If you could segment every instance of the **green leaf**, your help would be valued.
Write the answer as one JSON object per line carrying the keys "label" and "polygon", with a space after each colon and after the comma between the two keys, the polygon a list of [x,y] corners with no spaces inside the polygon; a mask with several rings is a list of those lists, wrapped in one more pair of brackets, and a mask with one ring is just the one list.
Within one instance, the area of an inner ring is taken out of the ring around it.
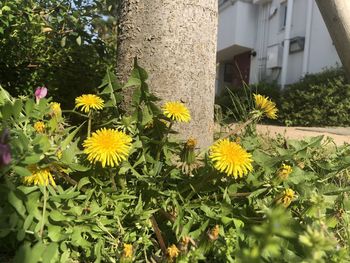
{"label": "green leaf", "polygon": [[50,263],[59,252],[58,248],[58,244],[56,243],[50,243],[46,248],[44,252],[42,254],[42,258],[44,262],[46,262]]}
{"label": "green leaf", "polygon": [[19,99],[15,100],[15,101],[13,105],[13,108],[12,113],[15,120],[17,120],[19,117],[22,110],[23,104],[24,103],[20,100]]}
{"label": "green leaf", "polygon": [[22,216],[22,218],[25,218],[26,209],[21,199],[12,191],[8,193],[8,201],[13,207],[17,212],[18,214]]}
{"label": "green leaf", "polygon": [[117,106],[117,102],[118,104],[120,102],[120,98],[117,98],[117,94],[116,96],[115,92],[121,89],[116,77],[113,73],[108,67],[106,73],[101,85],[97,88],[100,89],[104,87],[105,87],[101,94],[109,94],[110,98],[110,101],[113,106]]}
{"label": "green leaf", "polygon": [[140,87],[142,83],[140,79],[139,78],[131,77],[130,77],[127,82],[123,87],[123,89],[127,88],[128,87],[134,86],[136,87]]}
{"label": "green leaf", "polygon": [[81,36],[79,36],[76,38],[76,42],[80,47],[82,42]]}
{"label": "green leaf", "polygon": [[48,236],[51,240],[53,242],[57,242],[61,241],[64,237],[64,235],[62,235],[62,231],[61,233],[62,227],[60,226],[49,224],[48,224]]}
{"label": "green leaf", "polygon": [[19,229],[17,232],[17,233],[16,237],[18,241],[22,241],[25,237],[26,234],[24,229]]}
{"label": "green leaf", "polygon": [[44,155],[42,154],[36,154],[34,155],[28,156],[24,159],[23,163],[26,164],[35,164],[39,163],[40,160],[44,158]]}
{"label": "green leaf", "polygon": [[64,221],[62,222],[67,221],[67,217],[62,214],[58,211],[57,210],[53,210],[49,213],[49,217],[54,221],[58,222],[62,221]]}
{"label": "green leaf", "polygon": [[5,89],[0,86],[0,106],[6,104],[4,103],[10,102],[12,101],[12,97],[11,96]]}
{"label": "green leaf", "polygon": [[29,228],[33,221],[34,216],[30,214],[26,217],[26,218],[23,225],[23,229],[26,230]]}
{"label": "green leaf", "polygon": [[30,244],[29,242],[25,242],[16,252],[15,258],[14,258],[13,262],[16,263],[21,263],[25,262],[27,263],[31,263],[33,259],[32,256]]}
{"label": "green leaf", "polygon": [[60,45],[61,43],[61,47],[65,47],[66,43],[66,36],[64,36],[61,40]]}
{"label": "green leaf", "polygon": [[3,120],[7,120],[10,119],[11,115],[12,115],[13,109],[12,104],[10,102],[6,102],[1,108],[1,112],[2,118]]}
{"label": "green leaf", "polygon": [[79,180],[79,182],[77,186],[78,190],[79,190],[84,186],[91,183],[90,182],[90,181],[88,177],[83,177],[83,178]]}
{"label": "green leaf", "polygon": [[16,174],[22,176],[22,177],[27,176],[31,176],[32,174],[28,169],[23,167],[17,166],[16,165],[13,169]]}
{"label": "green leaf", "polygon": [[83,123],[72,132],[63,140],[61,144],[61,148],[62,150],[66,149],[67,146],[71,143],[75,136],[84,124],[85,123]]}
{"label": "green leaf", "polygon": [[30,99],[26,101],[25,106],[25,112],[27,116],[30,116],[31,115],[34,108],[35,104],[33,100]]}
{"label": "green leaf", "polygon": [[152,121],[153,117],[153,116],[148,109],[148,108],[147,106],[143,107],[142,112],[142,123],[140,124],[145,125],[151,121]]}
{"label": "green leaf", "polygon": [[135,107],[136,106],[140,105],[142,95],[142,91],[140,87],[138,87],[134,89],[134,92],[132,98],[132,103]]}
{"label": "green leaf", "polygon": [[97,243],[94,247],[94,253],[96,257],[96,261],[95,259],[94,263],[100,263],[102,258],[101,254],[102,248],[103,250],[103,246],[104,240],[103,239],[99,239]]}

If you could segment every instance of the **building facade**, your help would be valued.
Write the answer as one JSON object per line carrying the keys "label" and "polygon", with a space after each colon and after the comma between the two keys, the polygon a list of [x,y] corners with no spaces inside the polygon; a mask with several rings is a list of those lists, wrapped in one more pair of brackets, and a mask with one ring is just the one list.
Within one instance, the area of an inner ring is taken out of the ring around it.
{"label": "building facade", "polygon": [[326,27],[315,0],[219,0],[219,17],[217,63],[217,94],[221,93],[225,86],[240,86],[244,83],[277,82],[281,87],[298,81],[306,74],[319,72],[326,68],[340,66],[341,63]]}

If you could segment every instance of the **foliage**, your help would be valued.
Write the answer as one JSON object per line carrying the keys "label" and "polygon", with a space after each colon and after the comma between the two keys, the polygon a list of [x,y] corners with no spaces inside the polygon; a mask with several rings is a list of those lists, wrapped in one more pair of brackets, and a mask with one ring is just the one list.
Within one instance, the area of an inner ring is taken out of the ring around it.
{"label": "foliage", "polygon": [[[130,115],[121,115],[119,108],[121,88],[109,71],[99,89],[99,96],[106,102],[103,110],[93,110],[86,114],[72,110],[86,119],[79,127],[71,127],[60,114],[53,114],[51,99],[42,98],[36,103],[29,97],[13,98],[2,88],[0,94],[0,110],[3,128],[11,129],[9,142],[13,161],[0,169],[0,189],[2,197],[0,201],[0,251],[16,262],[132,262],[166,262],[349,262],[350,249],[349,222],[350,201],[348,196],[349,182],[350,149],[348,145],[334,149],[319,137],[301,141],[280,139],[268,141],[248,134],[242,138],[233,133],[231,137],[252,156],[253,171],[236,180],[216,170],[206,150],[195,154],[193,138],[186,143],[175,140],[172,125],[174,121],[166,117],[157,105],[158,99],[149,92],[146,82],[147,73],[136,64],[131,76],[123,88],[135,86]],[[129,158],[116,167],[103,167],[99,164],[90,164],[83,149],[85,135],[102,127],[117,129],[133,138]],[[24,185],[23,178],[32,175],[28,168],[31,164],[49,170],[57,185]],[[263,116],[255,109],[246,121],[255,122]],[[42,121],[46,128],[40,133],[33,128],[36,121]],[[278,177],[280,167],[292,166],[285,175]],[[296,194],[288,199],[284,194],[287,189],[292,189]]]}
{"label": "foliage", "polygon": [[56,99],[61,98],[61,103],[66,107],[72,107],[71,96],[77,96],[84,92],[90,92],[97,86],[105,71],[106,67],[115,65],[116,53],[116,21],[115,17],[117,1],[105,0],[90,1],[86,0],[53,0],[49,1],[43,0],[26,1],[20,0],[0,0],[0,55],[1,59],[0,68],[0,84],[13,95],[27,95],[32,94],[32,88],[41,85],[47,86],[50,90],[50,94]]}
{"label": "foliage", "polygon": [[281,96],[281,118],[285,123],[290,125],[313,126],[348,126],[350,123],[350,118],[348,109],[350,108],[350,86],[346,79],[344,71],[341,69],[330,69],[320,73],[307,75],[299,82],[288,86]]}
{"label": "foliage", "polygon": [[[254,105],[253,101],[254,101],[253,94],[260,94],[268,97],[274,101],[278,106],[280,101],[280,91],[278,85],[275,83],[263,83],[249,85],[245,84],[239,88],[227,88],[220,96],[215,98],[215,103],[219,106],[226,121],[240,121],[246,119],[249,112],[253,109]],[[271,120],[268,121],[271,122]]]}
{"label": "foliage", "polygon": [[350,88],[343,69],[338,68],[336,69],[329,69],[320,73],[307,75],[300,81],[288,86],[282,92],[275,83],[262,83],[248,86],[246,85],[239,89],[228,89],[227,92],[216,99],[216,103],[222,108],[224,119],[229,122],[242,120],[252,108],[252,93],[258,93],[267,96],[277,103],[279,110],[279,118],[277,123],[294,126],[348,126],[350,123],[350,117],[348,113],[350,106]]}

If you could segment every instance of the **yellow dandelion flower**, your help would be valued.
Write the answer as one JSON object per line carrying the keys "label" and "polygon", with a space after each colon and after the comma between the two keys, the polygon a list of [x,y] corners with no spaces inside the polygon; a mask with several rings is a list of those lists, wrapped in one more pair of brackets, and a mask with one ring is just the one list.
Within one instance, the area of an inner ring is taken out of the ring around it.
{"label": "yellow dandelion flower", "polygon": [[220,229],[219,225],[214,225],[216,226],[212,229],[211,229],[209,233],[208,232],[209,239],[214,241],[218,239],[219,235],[219,231]]}
{"label": "yellow dandelion flower", "polygon": [[123,247],[124,245],[123,252],[123,257],[128,258],[132,258],[133,252],[133,248],[132,244],[124,244]]}
{"label": "yellow dandelion flower", "polygon": [[172,244],[171,246],[167,248],[167,254],[170,259],[171,260],[178,257],[180,252],[180,251],[177,247],[176,245]]}
{"label": "yellow dandelion flower", "polygon": [[86,113],[89,113],[91,108],[92,109],[95,110],[99,110],[103,109],[104,105],[104,101],[99,97],[95,95],[91,94],[85,94],[81,96],[80,96],[75,99],[76,108],[82,107],[81,108],[81,110]]}
{"label": "yellow dandelion flower", "polygon": [[44,133],[45,131],[45,126],[44,122],[40,121],[39,121],[34,124],[34,128],[36,131],[36,132],[40,133]]}
{"label": "yellow dandelion flower", "polygon": [[39,185],[46,186],[50,184],[54,186],[56,186],[55,182],[52,175],[50,171],[51,170],[47,168],[43,169],[39,169],[36,165],[31,165],[33,166],[29,166],[28,169],[32,174],[33,175],[23,177],[23,182],[28,185]]}
{"label": "yellow dandelion flower", "polygon": [[60,103],[54,102],[52,102],[51,105],[50,109],[51,109],[52,114],[55,116],[60,116],[61,114],[61,110]]}
{"label": "yellow dandelion flower", "polygon": [[269,98],[258,94],[254,94],[255,105],[257,109],[263,112],[268,118],[272,119],[276,119],[277,117],[277,113],[278,109],[276,108],[276,104],[269,99]]}
{"label": "yellow dandelion flower", "polygon": [[248,172],[253,170],[252,163],[251,154],[250,154],[238,144],[234,142],[232,142],[227,139],[224,139],[217,142],[210,147],[210,153],[209,157],[214,163],[214,167],[221,172],[225,172],[228,176],[232,175],[235,179],[240,178],[247,174]]}
{"label": "yellow dandelion flower", "polygon": [[190,113],[188,109],[183,103],[179,102],[167,102],[163,107],[163,112],[165,116],[175,121],[182,122],[189,122],[191,118]]}
{"label": "yellow dandelion flower", "polygon": [[292,167],[290,165],[282,164],[282,167],[278,170],[278,174],[277,174],[280,179],[285,180],[289,177],[288,176],[292,173]]}
{"label": "yellow dandelion flower", "polygon": [[288,207],[293,200],[295,195],[295,192],[291,189],[289,188],[284,190],[282,196],[278,199],[277,203],[281,203],[286,207]]}
{"label": "yellow dandelion flower", "polygon": [[132,138],[126,134],[116,130],[103,128],[93,133],[90,137],[83,142],[84,149],[84,153],[88,155],[87,159],[92,163],[101,162],[102,167],[109,166],[111,167],[118,166],[120,162],[127,159],[131,145]]}

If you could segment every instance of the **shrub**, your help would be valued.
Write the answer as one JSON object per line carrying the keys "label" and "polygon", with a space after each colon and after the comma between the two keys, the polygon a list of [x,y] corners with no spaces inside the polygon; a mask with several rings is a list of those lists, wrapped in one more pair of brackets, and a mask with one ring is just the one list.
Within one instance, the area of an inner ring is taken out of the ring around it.
{"label": "shrub", "polygon": [[344,71],[341,69],[330,69],[317,74],[311,74],[306,76],[299,82],[288,86],[282,93],[280,107],[280,120],[289,125],[312,126],[346,126],[350,125],[350,116],[349,112],[350,106],[350,86],[345,77]]}
{"label": "shrub", "polygon": [[37,0],[32,1],[14,0],[0,0],[0,55],[1,59],[0,66],[0,85],[6,89],[14,96],[32,94],[35,87],[44,85],[50,88],[50,94],[56,100],[60,98],[60,103],[66,108],[71,108],[74,104],[69,100],[70,96],[77,96],[82,93],[93,92],[103,76],[107,66],[114,66],[116,55],[116,21],[112,19],[112,15],[116,8],[117,1],[105,0],[88,1],[54,0],[47,1]]}

